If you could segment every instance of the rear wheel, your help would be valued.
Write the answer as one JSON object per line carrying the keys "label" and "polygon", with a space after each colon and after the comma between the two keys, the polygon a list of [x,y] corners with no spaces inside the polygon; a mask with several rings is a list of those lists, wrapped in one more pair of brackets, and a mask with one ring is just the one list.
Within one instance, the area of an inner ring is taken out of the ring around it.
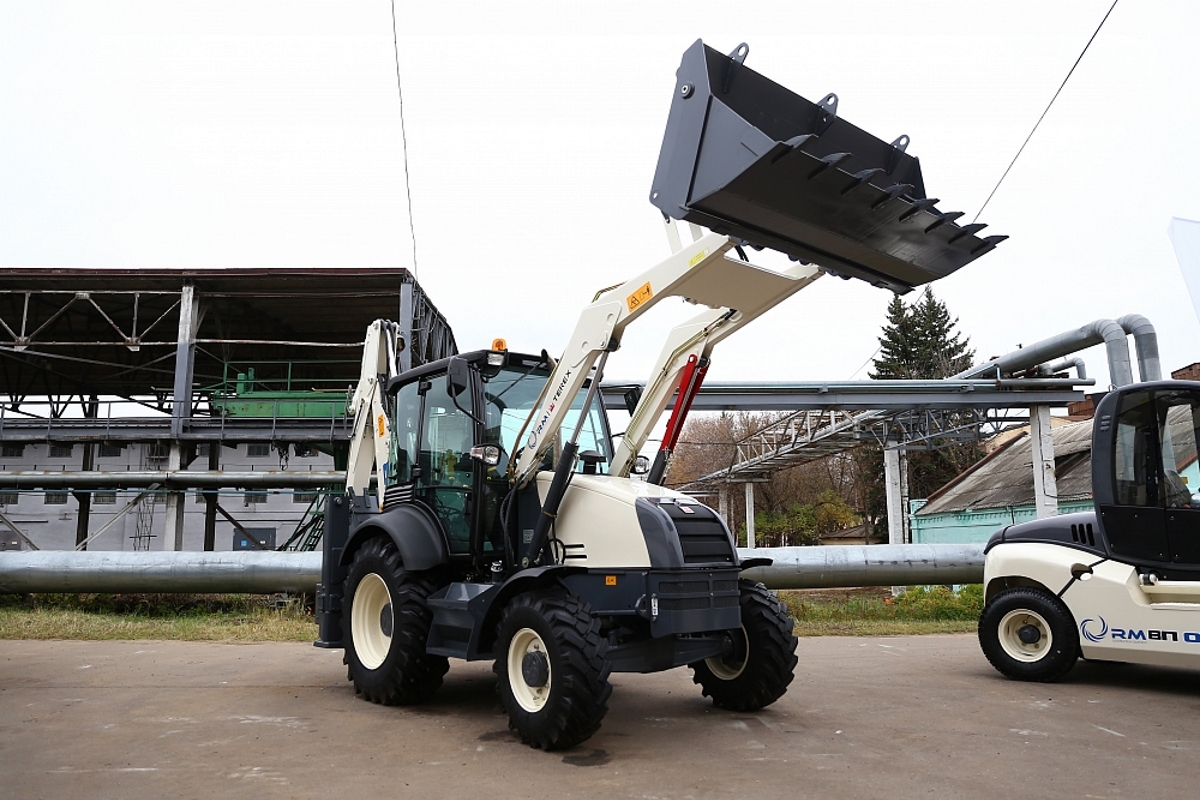
{"label": "rear wheel", "polygon": [[694,681],[717,707],[737,711],[757,710],[773,703],[785,693],[794,676],[794,669],[798,661],[795,651],[798,641],[793,634],[793,621],[778,598],[761,584],[741,580],[740,584],[741,628],[732,632],[733,646],[730,654],[693,663]]}
{"label": "rear wheel", "polygon": [[553,592],[531,592],[515,598],[504,611],[497,633],[495,671],[499,677],[498,690],[512,728],[531,746],[548,750],[569,748],[587,739],[597,731],[606,712],[611,687],[607,680],[611,667],[604,658],[608,642],[601,636],[599,622],[592,616],[588,607],[569,594]]}
{"label": "rear wheel", "polygon": [[1027,587],[1016,587],[998,593],[986,606],[980,618],[978,633],[981,648],[991,664],[1005,676],[1015,679],[1047,682],[1059,679],[1073,667],[1079,655],[1079,641],[1074,620],[1069,610],[1061,600],[1045,590]]}
{"label": "rear wheel", "polygon": [[438,585],[427,576],[404,571],[395,543],[385,536],[365,542],[356,553],[348,574],[343,629],[347,635],[346,658],[349,674],[357,692],[373,702],[388,705],[405,705],[423,701],[440,687],[449,665],[445,657],[427,655],[425,651],[432,617],[426,600]]}

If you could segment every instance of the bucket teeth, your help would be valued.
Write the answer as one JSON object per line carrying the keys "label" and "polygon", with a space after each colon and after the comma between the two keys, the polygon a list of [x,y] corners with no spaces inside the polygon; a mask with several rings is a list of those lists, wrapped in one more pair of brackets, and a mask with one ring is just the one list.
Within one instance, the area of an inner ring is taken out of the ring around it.
{"label": "bucket teeth", "polygon": [[912,191],[915,187],[911,184],[894,184],[885,190],[885,196],[871,205],[872,210],[877,210],[891,200],[901,195]]}
{"label": "bucket teeth", "polygon": [[910,219],[919,212],[930,208],[940,201],[936,198],[923,198],[913,202],[911,208],[906,211],[899,216],[898,221],[904,222]]}
{"label": "bucket teeth", "polygon": [[817,167],[808,174],[808,179],[810,180],[831,167],[835,167],[853,156],[849,153],[842,152],[828,155],[820,159]]}
{"label": "bucket teeth", "polygon": [[924,229],[924,233],[928,234],[945,223],[952,222],[964,216],[964,212],[954,211],[956,212],[949,212],[941,213],[938,219]]}
{"label": "bucket teeth", "polygon": [[995,248],[995,246],[1010,237],[1006,235],[992,235],[983,239],[981,244],[970,250],[970,254],[973,256],[981,255]]}
{"label": "bucket teeth", "polygon": [[842,190],[841,194],[844,195],[864,185],[868,184],[870,180],[876,176],[885,172],[884,168],[870,168],[861,171],[853,175],[854,181]]}
{"label": "bucket teeth", "polygon": [[988,226],[982,223],[974,223],[961,227],[960,231],[949,238],[947,243],[952,244],[966,237],[972,236]]}

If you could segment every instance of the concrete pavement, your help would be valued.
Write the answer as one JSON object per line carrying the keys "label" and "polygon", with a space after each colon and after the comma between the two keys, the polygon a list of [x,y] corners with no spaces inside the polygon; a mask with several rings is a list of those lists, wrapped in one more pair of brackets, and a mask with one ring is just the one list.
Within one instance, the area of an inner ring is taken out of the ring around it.
{"label": "concrete pavement", "polygon": [[303,644],[218,645],[205,643],[0,641],[0,798],[163,798],[549,797],[662,798],[785,797],[874,798],[1017,798],[1194,796],[1200,773],[1200,674],[1193,671],[1082,663],[1059,685],[1025,684],[1004,680],[985,662],[972,635],[885,638],[802,638],[798,676],[784,699],[756,715],[718,711],[699,695],[687,669],[654,675],[616,675],[609,713],[598,735],[566,754],[527,749],[510,733],[495,697],[491,664],[453,662],[445,685],[430,703],[409,709],[376,706],[355,698],[338,651],[322,651]]}

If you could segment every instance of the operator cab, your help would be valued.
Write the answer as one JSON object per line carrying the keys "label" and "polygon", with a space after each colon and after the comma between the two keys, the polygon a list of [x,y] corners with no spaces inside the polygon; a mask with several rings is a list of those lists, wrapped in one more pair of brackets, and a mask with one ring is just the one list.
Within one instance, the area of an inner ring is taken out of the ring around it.
{"label": "operator cab", "polygon": [[[424,505],[440,522],[451,556],[475,556],[481,563],[499,557],[505,548],[499,505],[510,489],[507,468],[525,442],[517,442],[524,424],[533,411],[552,369],[542,357],[487,350],[458,355],[419,367],[392,378],[386,390],[394,396],[392,422],[396,444],[392,473],[388,475],[384,508],[408,501]],[[584,415],[579,441],[581,457],[576,469],[604,473],[612,455],[611,434],[599,395]],[[580,420],[586,393],[581,392],[576,398],[563,429],[573,431]]]}
{"label": "operator cab", "polygon": [[1200,383],[1160,382],[1134,386],[1108,393],[1098,406],[1093,437],[1093,492],[1101,525],[1113,557],[1135,564],[1141,573],[1153,571],[1163,578],[1200,580],[1200,466],[1197,462],[1197,432],[1200,427]]}

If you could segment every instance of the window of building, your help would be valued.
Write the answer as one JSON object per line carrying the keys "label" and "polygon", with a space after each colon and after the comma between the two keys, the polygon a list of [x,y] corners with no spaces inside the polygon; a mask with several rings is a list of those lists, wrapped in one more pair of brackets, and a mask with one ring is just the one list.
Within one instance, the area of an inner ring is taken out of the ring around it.
{"label": "window of building", "polygon": [[101,443],[98,450],[98,456],[102,458],[112,458],[121,456],[123,451],[123,446],[119,444]]}
{"label": "window of building", "polygon": [[270,455],[271,448],[270,444],[247,444],[247,457],[266,457]]}
{"label": "window of building", "polygon": [[317,497],[317,492],[294,492],[292,496],[294,504],[309,504],[315,501]]}
{"label": "window of building", "polygon": [[49,449],[49,456],[52,458],[68,458],[72,456],[73,450],[73,444],[50,444]]}
{"label": "window of building", "polygon": [[246,491],[244,494],[244,506],[251,506],[267,502],[267,491]]}
{"label": "window of building", "polygon": [[0,491],[0,506],[16,505],[19,501],[19,492],[15,491]]}
{"label": "window of building", "polygon": [[144,456],[147,464],[161,464],[167,460],[167,449],[166,445],[159,443],[152,443],[145,446],[144,451]]}
{"label": "window of building", "polygon": [[93,492],[92,499],[93,504],[98,505],[115,505],[117,494],[115,490],[100,490]]}
{"label": "window of building", "polygon": [[25,444],[5,444],[0,447],[0,457],[7,458],[18,458],[23,456]]}
{"label": "window of building", "polygon": [[64,491],[47,491],[44,495],[44,505],[62,505],[67,504],[68,492]]}
{"label": "window of building", "polygon": [[298,443],[294,445],[294,451],[296,456],[302,458],[309,458],[315,456],[316,454],[315,448],[309,445],[301,444]]}
{"label": "window of building", "polygon": [[207,458],[209,456],[211,449],[211,443],[202,443],[197,445],[196,452],[197,457]]}

